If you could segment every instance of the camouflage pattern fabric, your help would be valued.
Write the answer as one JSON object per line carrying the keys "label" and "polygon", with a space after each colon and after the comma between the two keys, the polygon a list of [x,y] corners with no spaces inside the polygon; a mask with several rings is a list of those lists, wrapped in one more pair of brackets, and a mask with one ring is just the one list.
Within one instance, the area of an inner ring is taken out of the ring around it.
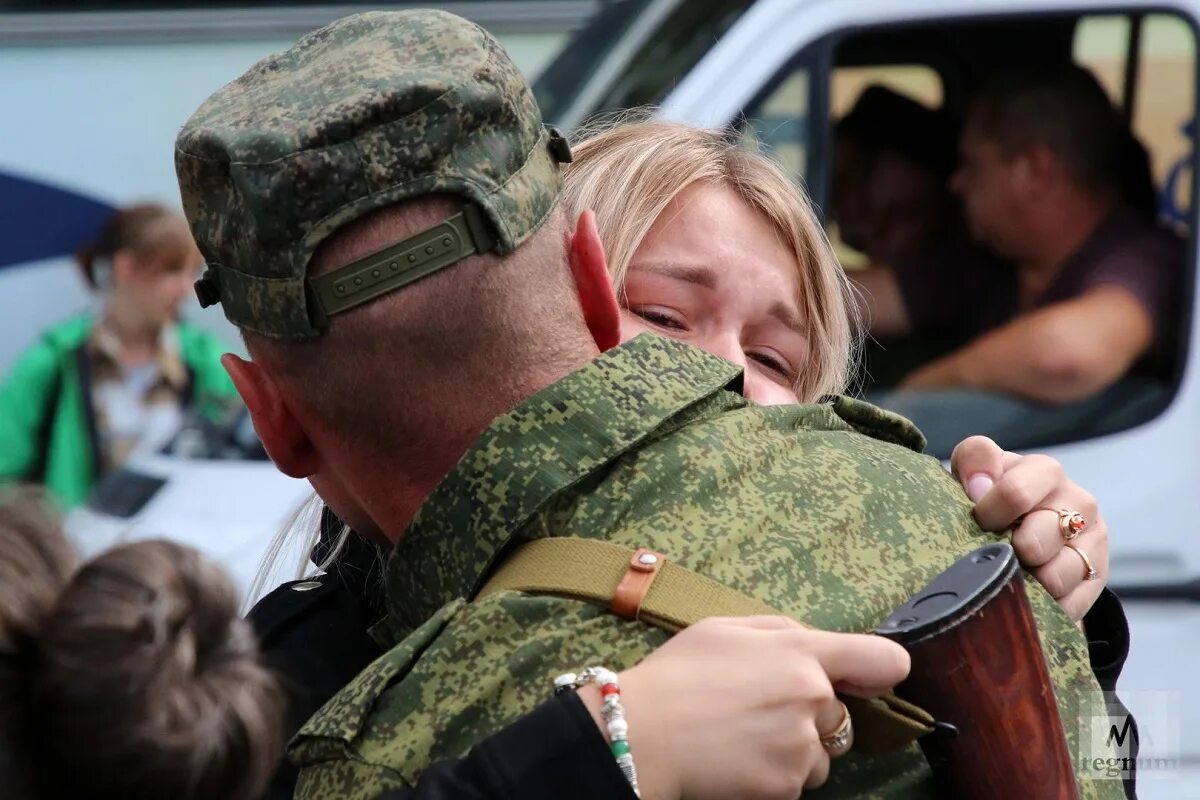
{"label": "camouflage pattern fabric", "polygon": [[[389,558],[387,632],[397,644],[314,716],[294,739],[291,754],[303,767],[297,799],[374,798],[382,789],[412,785],[431,762],[462,756],[474,742],[516,720],[546,698],[556,673],[593,664],[627,669],[665,640],[665,632],[610,615],[599,606],[505,591],[469,602],[510,542],[559,535],[602,538],[629,547],[645,546],[820,628],[865,632],[957,558],[991,539],[973,521],[971,503],[937,461],[913,451],[921,436],[898,418],[860,403],[757,408],[726,388],[739,377],[732,364],[677,343],[645,335],[615,349],[496,420],[430,497]],[[1083,635],[1038,584],[1027,582],[1073,753],[1079,757],[1075,711],[1097,691]],[[810,796],[833,798],[932,798],[929,769],[916,746],[881,758],[852,754],[834,761],[830,783]],[[1083,798],[1121,798],[1121,783],[1080,779]],[[858,433],[875,430],[898,444]]]}
{"label": "camouflage pattern fabric", "polygon": [[478,26],[446,12],[420,10],[356,14],[307,35],[286,51],[268,57],[210,97],[185,124],[176,141],[175,162],[185,212],[230,322],[259,334],[292,339],[316,338],[322,329],[306,292],[306,267],[315,248],[334,230],[381,207],[432,193],[448,193],[478,204],[494,227],[501,254],[513,250],[538,229],[554,206],[562,177],[528,83],[498,43]]}

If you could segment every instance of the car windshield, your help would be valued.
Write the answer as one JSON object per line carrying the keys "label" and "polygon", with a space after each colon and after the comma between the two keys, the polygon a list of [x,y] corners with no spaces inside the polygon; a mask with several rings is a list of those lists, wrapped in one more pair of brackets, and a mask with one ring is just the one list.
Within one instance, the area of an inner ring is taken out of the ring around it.
{"label": "car windshield", "polygon": [[605,7],[582,29],[572,37],[535,83],[534,90],[545,119],[571,128],[593,114],[659,103],[673,85],[682,79],[751,4],[753,0],[621,0]]}

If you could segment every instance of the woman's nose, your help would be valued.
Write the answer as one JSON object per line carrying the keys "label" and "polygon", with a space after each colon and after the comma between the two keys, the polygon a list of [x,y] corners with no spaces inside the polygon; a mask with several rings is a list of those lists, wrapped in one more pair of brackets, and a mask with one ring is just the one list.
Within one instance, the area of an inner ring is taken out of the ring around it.
{"label": "woman's nose", "polygon": [[715,332],[705,336],[699,341],[695,342],[701,349],[725,359],[743,368],[747,367],[747,360],[740,341],[736,336],[728,333]]}
{"label": "woman's nose", "polygon": [[777,405],[794,404],[798,402],[797,396],[792,388],[776,381],[762,374],[759,370],[747,369],[744,376],[743,389],[744,396],[753,403],[760,405]]}

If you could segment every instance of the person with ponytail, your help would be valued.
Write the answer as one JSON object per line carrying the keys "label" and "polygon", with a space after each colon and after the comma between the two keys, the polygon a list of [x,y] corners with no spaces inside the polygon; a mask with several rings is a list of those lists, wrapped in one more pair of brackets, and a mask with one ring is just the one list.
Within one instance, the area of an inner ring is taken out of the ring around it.
{"label": "person with ponytail", "polygon": [[141,204],[118,211],[107,221],[96,240],[76,255],[86,283],[97,293],[100,310],[71,318],[50,328],[20,357],[0,387],[0,482],[21,481],[44,485],[59,503],[68,508],[85,500],[98,479],[134,453],[160,448],[178,429],[186,412],[193,409],[212,415],[237,396],[218,360],[226,348],[214,337],[178,319],[183,302],[189,296],[202,260],[182,217],[160,204]]}
{"label": "person with ponytail", "polygon": [[282,742],[283,695],[277,680],[260,662],[250,626],[239,618],[237,592],[220,570],[194,550],[166,541],[148,541],[117,547],[80,566],[62,531],[53,505],[40,493],[0,488],[0,788],[9,800],[43,800],[81,797],[129,800],[250,800],[258,795],[274,768]]}

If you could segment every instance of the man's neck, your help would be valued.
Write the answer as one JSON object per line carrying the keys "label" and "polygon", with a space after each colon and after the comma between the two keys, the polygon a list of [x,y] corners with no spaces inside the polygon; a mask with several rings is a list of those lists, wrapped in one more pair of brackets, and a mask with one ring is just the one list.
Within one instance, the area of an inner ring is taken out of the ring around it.
{"label": "man's neck", "polygon": [[1057,198],[1046,198],[1043,211],[1031,217],[1036,221],[1031,227],[1026,243],[1026,254],[1017,260],[1019,291],[1022,306],[1032,303],[1051,286],[1072,256],[1080,250],[1100,225],[1112,212],[1116,204],[1115,198],[1097,198],[1073,189]]}
{"label": "man's neck", "polygon": [[600,352],[592,345],[588,353],[580,356],[575,364],[543,364],[538,371],[506,385],[493,385],[489,391],[466,391],[472,382],[463,382],[460,397],[446,398],[434,408],[434,414],[413,438],[413,444],[402,453],[388,453],[388,466],[356,470],[370,483],[360,495],[371,499],[365,506],[388,541],[394,542],[401,538],[427,498],[458,463],[494,420],[510,412],[534,395],[590,362]]}

